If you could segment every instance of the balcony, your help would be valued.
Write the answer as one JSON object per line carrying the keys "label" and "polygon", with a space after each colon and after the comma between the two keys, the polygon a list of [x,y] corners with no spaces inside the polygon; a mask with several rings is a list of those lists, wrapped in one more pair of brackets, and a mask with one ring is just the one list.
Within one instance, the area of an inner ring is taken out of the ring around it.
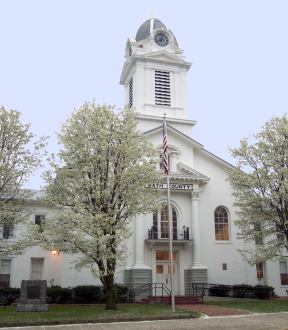
{"label": "balcony", "polygon": [[[153,226],[148,230],[148,238],[144,241],[147,243],[153,246],[154,245],[167,245],[168,247],[169,239],[169,233],[165,231],[166,232],[162,232]],[[190,237],[189,227],[184,226],[180,232],[178,232],[174,227],[173,232],[173,245],[178,245],[178,246],[182,245],[182,246],[192,242],[192,240]]]}

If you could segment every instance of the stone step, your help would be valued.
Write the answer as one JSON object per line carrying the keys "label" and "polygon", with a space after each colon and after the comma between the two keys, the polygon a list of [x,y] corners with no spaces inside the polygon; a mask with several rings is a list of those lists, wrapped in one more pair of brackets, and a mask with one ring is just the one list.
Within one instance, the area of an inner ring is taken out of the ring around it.
{"label": "stone step", "polygon": [[[195,304],[203,303],[202,302],[201,297],[191,296],[176,296],[174,297],[175,303],[176,305]],[[147,298],[141,300],[140,303],[158,303],[171,304],[171,297],[169,296],[151,296]]]}

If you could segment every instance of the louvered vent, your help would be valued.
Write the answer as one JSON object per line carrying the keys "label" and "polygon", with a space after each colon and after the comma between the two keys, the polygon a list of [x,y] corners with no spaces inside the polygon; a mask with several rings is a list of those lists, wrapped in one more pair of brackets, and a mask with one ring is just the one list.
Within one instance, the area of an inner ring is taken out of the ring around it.
{"label": "louvered vent", "polygon": [[155,104],[158,105],[169,106],[171,105],[170,88],[170,72],[166,71],[155,70]]}
{"label": "louvered vent", "polygon": [[133,106],[133,78],[131,78],[129,82],[129,95],[128,106],[131,107]]}

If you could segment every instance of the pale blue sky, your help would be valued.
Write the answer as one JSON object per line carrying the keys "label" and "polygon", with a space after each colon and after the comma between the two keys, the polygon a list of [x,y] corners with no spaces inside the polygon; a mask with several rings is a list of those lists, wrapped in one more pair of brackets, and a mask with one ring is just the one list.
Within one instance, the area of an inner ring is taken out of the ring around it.
{"label": "pale blue sky", "polygon": [[[84,102],[95,98],[97,103],[113,104],[122,108],[124,96],[119,80],[124,58],[124,49],[127,38],[135,35],[139,26],[153,14],[172,30],[185,54],[188,61],[193,63],[189,75],[188,85],[190,118],[197,121],[193,137],[207,149],[225,160],[233,162],[228,150],[228,146],[238,146],[240,138],[258,132],[262,125],[274,115],[281,115],[287,112],[288,100],[288,49],[287,45],[288,21],[288,1],[282,0],[202,0],[197,1],[179,0],[175,1],[161,0],[130,1],[64,0],[0,0],[0,104],[6,107],[15,109],[22,112],[22,122],[31,122],[33,133],[51,136],[48,151],[57,151],[55,133],[72,111]],[[38,189],[41,183],[38,173],[27,186]]]}

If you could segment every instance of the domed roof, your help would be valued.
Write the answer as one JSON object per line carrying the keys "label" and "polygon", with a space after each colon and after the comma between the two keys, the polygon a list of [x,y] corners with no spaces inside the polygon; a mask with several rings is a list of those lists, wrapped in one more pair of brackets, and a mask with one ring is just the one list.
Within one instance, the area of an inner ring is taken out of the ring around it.
{"label": "domed roof", "polygon": [[151,18],[151,19],[145,21],[140,27],[137,32],[136,37],[136,41],[139,41],[145,39],[150,36],[150,35],[154,30],[159,28],[163,28],[167,30],[166,26],[158,19]]}

